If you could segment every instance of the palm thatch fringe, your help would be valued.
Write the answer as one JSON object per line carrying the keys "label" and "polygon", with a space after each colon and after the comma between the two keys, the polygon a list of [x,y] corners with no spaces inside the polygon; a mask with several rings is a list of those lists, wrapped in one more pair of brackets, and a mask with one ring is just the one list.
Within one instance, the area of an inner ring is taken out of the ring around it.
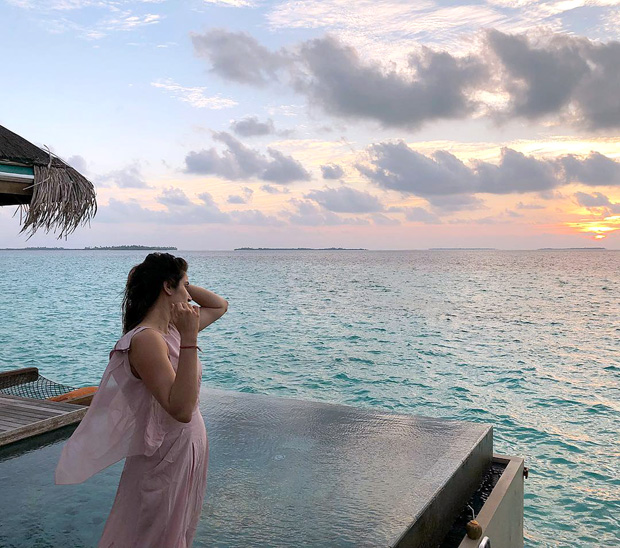
{"label": "palm thatch fringe", "polygon": [[31,204],[19,205],[21,233],[29,233],[28,240],[38,230],[42,228],[47,232],[59,230],[58,239],[65,238],[74,231],[79,225],[89,223],[96,213],[97,209],[95,189],[91,183],[77,171],[60,160],[51,156],[48,165],[34,164],[34,180]]}

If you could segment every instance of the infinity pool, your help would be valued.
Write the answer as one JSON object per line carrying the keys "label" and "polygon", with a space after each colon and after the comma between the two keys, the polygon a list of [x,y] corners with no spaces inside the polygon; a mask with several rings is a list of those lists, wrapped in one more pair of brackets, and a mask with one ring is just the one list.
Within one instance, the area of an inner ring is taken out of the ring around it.
{"label": "infinity pool", "polygon": [[[203,388],[201,392],[201,412],[205,418],[210,444],[208,486],[194,547],[285,547],[296,546],[339,547],[388,546],[399,536],[483,440],[491,452],[492,429],[486,425],[386,413],[340,405]],[[10,548],[71,546],[75,548],[96,546],[113,501],[123,464],[119,462],[80,485],[55,486],[52,476],[64,442],[71,434],[74,427],[65,428],[0,449],[1,521],[0,546]]]}

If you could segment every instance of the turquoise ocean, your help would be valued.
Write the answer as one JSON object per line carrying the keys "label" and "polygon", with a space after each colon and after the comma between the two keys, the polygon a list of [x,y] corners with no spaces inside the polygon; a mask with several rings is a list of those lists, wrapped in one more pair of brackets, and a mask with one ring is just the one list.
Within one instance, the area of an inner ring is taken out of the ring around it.
{"label": "turquoise ocean", "polygon": [[[172,252],[188,259],[190,282],[211,289],[229,300],[229,314],[200,334],[203,386],[345,404],[395,412],[493,424],[496,453],[524,456],[531,473],[525,484],[525,546],[620,546],[620,251],[436,251],[306,251]],[[120,308],[127,271],[145,257],[145,251],[25,251],[0,251],[0,371],[36,365],[45,377],[74,386],[97,384],[107,363],[108,353],[121,334]]]}

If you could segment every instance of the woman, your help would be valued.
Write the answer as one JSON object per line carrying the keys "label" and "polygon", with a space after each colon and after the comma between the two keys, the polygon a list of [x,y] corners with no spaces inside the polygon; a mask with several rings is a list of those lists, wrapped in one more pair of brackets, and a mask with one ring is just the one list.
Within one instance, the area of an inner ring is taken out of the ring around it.
{"label": "woman", "polygon": [[[140,264],[132,268],[128,277],[123,304],[123,335],[110,354],[110,361],[87,413],[64,447],[55,474],[56,484],[80,483],[106,467],[127,456],[115,500],[99,544],[100,548],[140,547],[187,548],[192,544],[205,495],[208,459],[208,442],[204,422],[197,405],[202,371],[197,355],[197,333],[221,317],[227,310],[228,302],[211,291],[188,284],[186,260],[164,253],[152,253]],[[189,305],[192,299],[201,307]]]}

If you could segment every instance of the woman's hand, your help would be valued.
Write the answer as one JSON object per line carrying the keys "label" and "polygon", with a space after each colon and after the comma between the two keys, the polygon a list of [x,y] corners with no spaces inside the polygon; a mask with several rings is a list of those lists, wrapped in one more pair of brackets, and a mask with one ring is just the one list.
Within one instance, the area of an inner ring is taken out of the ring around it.
{"label": "woman's hand", "polygon": [[171,303],[171,309],[172,321],[181,335],[182,342],[190,344],[196,344],[199,327],[200,316],[199,307],[190,305],[189,303]]}

